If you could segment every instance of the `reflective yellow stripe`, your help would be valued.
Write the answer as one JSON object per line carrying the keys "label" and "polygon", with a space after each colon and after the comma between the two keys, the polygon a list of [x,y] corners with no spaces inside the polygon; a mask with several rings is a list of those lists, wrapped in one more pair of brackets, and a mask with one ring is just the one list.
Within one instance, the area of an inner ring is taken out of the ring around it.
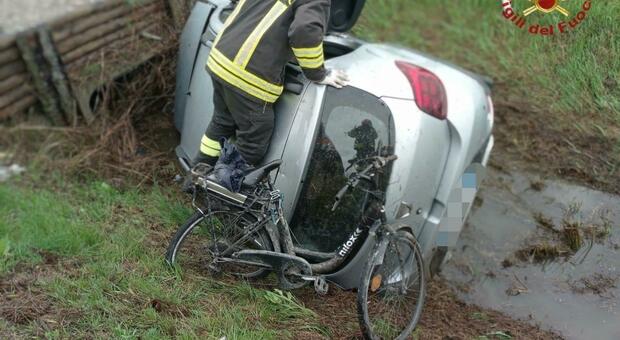
{"label": "reflective yellow stripe", "polygon": [[286,10],[288,6],[277,0],[269,11],[263,18],[246,40],[238,52],[233,62],[245,69],[256,49],[260,41],[266,32],[273,24]]}
{"label": "reflective yellow stripe", "polygon": [[221,151],[219,150],[215,150],[202,144],[201,143],[200,152],[203,154],[208,155],[206,156],[216,157],[220,155]]}
{"label": "reflective yellow stripe", "polygon": [[297,58],[313,58],[321,56],[323,56],[323,43],[321,42],[322,43],[315,47],[305,48],[292,48],[292,49],[294,53]]}
{"label": "reflective yellow stripe", "polygon": [[241,0],[237,5],[234,10],[227,19],[224,25],[216,37],[213,46],[216,46],[224,32],[227,28],[235,19],[238,15],[241,9],[244,5],[246,0]]}
{"label": "reflective yellow stripe", "polygon": [[211,51],[210,56],[222,66],[229,72],[251,84],[254,86],[272,94],[279,95],[283,92],[283,87],[279,85],[273,84],[264,80],[257,76],[247,71],[231,61],[214,47]]}
{"label": "reflective yellow stripe", "polygon": [[219,156],[221,148],[220,143],[216,141],[211,139],[205,135],[204,134],[201,140],[201,145],[200,149],[201,153],[205,154],[212,157],[216,157]]}
{"label": "reflective yellow stripe", "polygon": [[218,76],[231,85],[242,90],[247,93],[257,98],[265,101],[271,103],[275,102],[278,99],[279,95],[272,94],[259,88],[254,86],[239,78],[225,69],[216,62],[215,59],[210,56],[208,60],[207,65],[212,72]]}
{"label": "reflective yellow stripe", "polygon": [[323,45],[322,43],[315,47],[305,48],[292,48],[293,51],[298,61],[300,66],[304,68],[308,68],[312,69],[321,67],[323,65],[324,61]]}
{"label": "reflective yellow stripe", "polygon": [[210,139],[208,136],[204,135],[203,136],[201,142],[201,143],[207,147],[217,150],[221,150],[221,146],[219,142],[215,140]]}
{"label": "reflective yellow stripe", "polygon": [[319,57],[310,59],[308,58],[298,58],[299,65],[304,68],[308,68],[312,69],[321,67],[324,63],[324,58],[322,55]]}

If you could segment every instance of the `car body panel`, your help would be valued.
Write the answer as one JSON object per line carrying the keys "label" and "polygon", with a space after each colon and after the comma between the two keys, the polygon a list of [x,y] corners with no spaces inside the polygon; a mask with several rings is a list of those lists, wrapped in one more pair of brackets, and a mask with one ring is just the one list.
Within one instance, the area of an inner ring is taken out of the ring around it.
{"label": "car body panel", "polygon": [[[301,191],[301,184],[306,174],[308,161],[311,155],[319,125],[325,87],[312,84],[306,84],[305,90],[302,96],[292,95],[284,95],[276,107],[277,122],[281,112],[291,109],[296,109],[297,114],[289,129],[285,149],[281,156],[283,163],[277,174],[275,185],[285,195],[284,212],[290,222],[292,217]],[[270,146],[266,159],[279,158],[277,154],[273,153]],[[281,103],[292,103],[296,102],[299,104],[296,108],[292,105],[286,106]]]}
{"label": "car body panel", "polygon": [[[450,247],[455,245],[481,181],[493,142],[492,135],[493,113],[489,89],[483,78],[448,63],[414,50],[390,45],[368,43],[341,33],[330,33],[325,39],[326,67],[343,69],[350,75],[350,86],[373,96],[391,112],[395,128],[394,153],[399,157],[392,166],[385,204],[388,221],[408,226],[419,240],[424,256],[429,260],[439,247]],[[200,140],[213,113],[211,78],[205,68],[206,60],[216,33],[222,28],[224,18],[232,9],[228,0],[211,0],[207,3],[197,2],[182,35],[177,74],[177,91],[175,99],[175,123],[181,132],[181,141],[176,153],[186,168],[198,153]],[[275,105],[276,119],[271,145],[263,162],[281,158],[284,162],[275,176],[276,187],[284,194],[285,213],[290,221],[299,205],[304,203],[299,199],[318,131],[327,88],[297,76],[297,90],[284,92]],[[411,85],[406,77],[395,65],[395,61],[404,61],[429,70],[441,80],[445,88],[448,101],[448,115],[446,120],[439,120],[421,111],[416,105]],[[374,238],[368,237],[359,251],[358,255],[330,278],[344,288],[353,288],[357,282],[352,279],[373,246]],[[295,65],[289,65],[289,74],[297,74],[301,70]]]}
{"label": "car body panel", "polygon": [[[206,3],[198,2],[193,9],[189,16],[179,39],[179,53],[177,61],[176,75],[175,102],[175,112],[185,112],[186,98],[189,91],[189,85],[194,69],[196,59],[196,55],[200,42],[200,38],[203,33],[211,15],[215,8],[212,4]],[[180,130],[183,128],[183,120],[186,115],[178,114],[174,117],[175,127]]]}

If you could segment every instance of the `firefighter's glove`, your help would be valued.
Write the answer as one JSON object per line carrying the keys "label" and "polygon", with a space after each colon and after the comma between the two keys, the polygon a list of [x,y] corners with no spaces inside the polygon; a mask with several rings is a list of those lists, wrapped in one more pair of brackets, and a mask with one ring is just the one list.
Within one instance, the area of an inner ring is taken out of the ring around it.
{"label": "firefighter's glove", "polygon": [[317,83],[324,85],[328,85],[337,88],[341,88],[348,85],[349,78],[347,74],[343,71],[335,69],[329,69],[328,73],[324,79]]}

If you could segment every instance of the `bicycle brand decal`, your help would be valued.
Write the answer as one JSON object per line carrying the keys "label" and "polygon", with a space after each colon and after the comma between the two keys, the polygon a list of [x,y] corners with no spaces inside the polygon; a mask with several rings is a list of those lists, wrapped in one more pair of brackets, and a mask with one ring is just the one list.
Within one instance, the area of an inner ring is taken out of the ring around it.
{"label": "bicycle brand decal", "polygon": [[359,236],[362,234],[363,230],[358,227],[348,240],[342,245],[340,250],[337,254],[341,257],[345,257],[351,249],[351,248],[355,243]]}
{"label": "bicycle brand decal", "polygon": [[[520,29],[523,29],[533,35],[549,36],[566,33],[577,28],[587,17],[587,13],[591,8],[592,4],[592,0],[587,0],[582,3],[578,9],[576,6],[577,1],[573,0],[500,0],[502,5],[502,14],[505,19],[511,22]],[[528,21],[533,21],[542,15],[554,15],[558,17],[560,21],[552,24],[528,23]],[[517,9],[512,5],[518,3],[525,4],[524,8]]]}

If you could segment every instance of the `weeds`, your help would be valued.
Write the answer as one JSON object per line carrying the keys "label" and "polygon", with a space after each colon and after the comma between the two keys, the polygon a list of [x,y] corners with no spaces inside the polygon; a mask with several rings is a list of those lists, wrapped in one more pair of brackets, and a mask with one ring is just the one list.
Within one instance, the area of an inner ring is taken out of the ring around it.
{"label": "weeds", "polygon": [[582,204],[577,202],[571,202],[564,210],[564,216],[562,220],[562,236],[566,245],[574,252],[580,249],[582,245],[582,237],[583,223],[581,214]]}
{"label": "weeds", "polygon": [[[81,178],[96,177],[108,179],[120,182],[151,183],[162,178],[172,178],[176,171],[169,155],[175,145],[169,145],[162,151],[161,143],[167,139],[161,135],[174,133],[171,116],[164,114],[171,111],[170,107],[174,89],[174,59],[169,55],[152,62],[105,87],[101,94],[101,103],[97,112],[99,118],[90,126],[83,126],[62,128],[54,127],[21,125],[12,127],[0,127],[0,148],[9,150],[21,164],[32,164],[41,171],[58,172],[68,177],[77,176]],[[157,119],[149,118],[147,123],[146,117],[156,115]]]}
{"label": "weeds", "polygon": [[[561,229],[558,231],[552,219],[539,212],[533,213],[533,218],[538,226],[552,234],[538,236],[546,240],[542,242],[527,246],[517,251],[515,255],[520,261],[532,261],[537,263],[549,261],[553,260],[561,256],[571,256],[578,252],[588,240],[588,250],[580,261],[583,261],[595,242],[601,242],[610,235],[612,226],[611,213],[608,209],[598,208],[594,209],[586,219],[583,215],[583,208],[581,202],[571,202],[563,210],[563,216],[560,225]],[[507,258],[501,263],[505,269],[513,264],[511,260]]]}
{"label": "weeds", "polygon": [[[501,166],[511,164],[555,176],[570,178],[606,191],[620,193],[620,77],[620,45],[618,41],[620,25],[612,13],[620,11],[620,2],[613,0],[601,0],[592,3],[592,7],[582,25],[569,33],[547,37],[533,36],[525,30],[519,30],[501,16],[501,2],[485,0],[460,1],[438,0],[379,0],[366,3],[363,16],[354,31],[366,39],[400,44],[424,51],[493,78],[496,84],[493,89],[496,109],[496,147],[502,151],[495,153],[492,162]],[[528,16],[529,21],[544,25],[557,24],[556,15]],[[521,12],[528,5],[527,1],[512,1],[512,7]],[[582,1],[576,1],[566,5],[575,10]],[[532,190],[542,189],[538,183],[533,183]]]}
{"label": "weeds", "polygon": [[[14,182],[0,188],[0,233],[9,249],[1,259],[0,278],[0,321],[37,334],[44,328],[60,337],[148,337],[163,338],[176,337],[197,338],[226,336],[230,338],[294,338],[295,329],[325,333],[323,326],[315,322],[316,314],[302,305],[290,292],[264,291],[243,283],[231,284],[218,283],[189,273],[181,279],[163,263],[163,255],[168,239],[175,229],[190,213],[185,202],[155,186],[146,191],[133,189],[119,190],[101,181],[91,181],[84,184],[69,184],[55,189],[21,187]],[[74,258],[72,265],[63,262]],[[66,319],[65,314],[74,316]]]}
{"label": "weeds", "polygon": [[565,242],[571,250],[575,251],[581,248],[583,244],[585,238],[591,242],[600,242],[610,235],[612,226],[612,222],[610,217],[611,213],[608,209],[600,208],[595,208],[587,218],[583,218],[582,208],[581,204],[573,202],[564,210],[564,216],[562,220],[563,231],[563,235]]}
{"label": "weeds", "polygon": [[499,331],[494,331],[496,332],[491,332],[484,335],[478,337],[477,340],[481,340],[498,339],[508,340],[514,338],[510,334],[509,332]]}
{"label": "weeds", "polygon": [[557,233],[557,231],[553,222],[553,220],[546,216],[541,212],[534,212],[533,217],[538,226],[542,227],[546,230]]}
{"label": "weeds", "polygon": [[287,315],[291,317],[316,317],[317,315],[311,310],[306,308],[289,292],[284,292],[278,289],[273,290],[275,291],[264,291],[263,297],[277,308],[283,315]]}
{"label": "weeds", "polygon": [[545,262],[551,260],[553,260],[566,252],[562,251],[559,245],[552,244],[544,242],[544,243],[538,244],[526,247],[517,251],[516,254],[517,258],[522,261],[528,261],[532,260],[537,263]]}
{"label": "weeds", "polygon": [[480,320],[487,320],[488,318],[488,317],[485,313],[477,312],[476,312],[471,315],[471,316],[473,319]]}

